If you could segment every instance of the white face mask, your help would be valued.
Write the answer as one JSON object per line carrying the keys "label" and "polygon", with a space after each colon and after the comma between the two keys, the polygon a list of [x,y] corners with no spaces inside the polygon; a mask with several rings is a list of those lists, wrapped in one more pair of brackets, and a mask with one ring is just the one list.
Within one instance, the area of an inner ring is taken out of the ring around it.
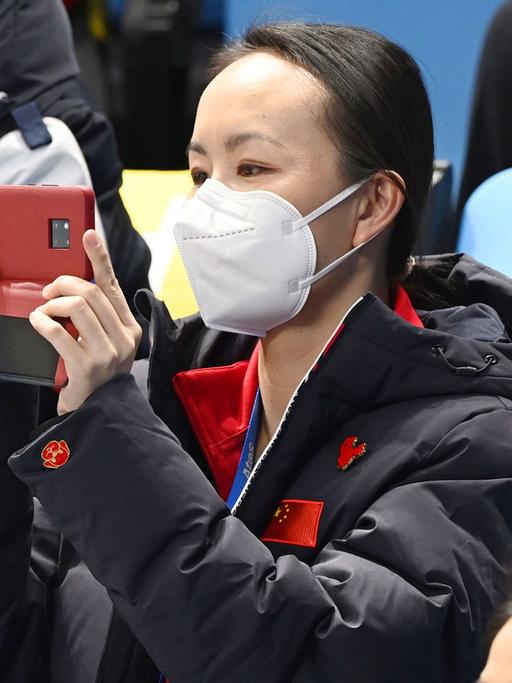
{"label": "white face mask", "polygon": [[351,250],[315,274],[317,256],[315,242],[309,223],[354,194],[367,180],[362,181],[347,188],[305,217],[290,203],[274,193],[262,190],[243,192],[233,190],[214,179],[207,179],[194,196],[185,202],[181,215],[174,227],[175,238],[204,322],[209,328],[264,337],[267,331],[288,321],[298,314],[306,302],[312,284],[329,273],[377,235]]}

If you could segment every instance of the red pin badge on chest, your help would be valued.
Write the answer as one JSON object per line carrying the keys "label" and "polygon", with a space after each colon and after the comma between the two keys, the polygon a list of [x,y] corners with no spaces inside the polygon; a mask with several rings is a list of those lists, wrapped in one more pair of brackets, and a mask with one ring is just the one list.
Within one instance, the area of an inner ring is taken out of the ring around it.
{"label": "red pin badge on chest", "polygon": [[367,452],[367,443],[359,443],[359,437],[352,435],[345,438],[339,449],[339,454],[337,462],[337,467],[344,471],[352,464]]}
{"label": "red pin badge on chest", "polygon": [[70,453],[70,449],[66,441],[62,440],[58,441],[54,440],[47,443],[41,454],[44,467],[51,469],[57,469],[66,463],[69,459]]}

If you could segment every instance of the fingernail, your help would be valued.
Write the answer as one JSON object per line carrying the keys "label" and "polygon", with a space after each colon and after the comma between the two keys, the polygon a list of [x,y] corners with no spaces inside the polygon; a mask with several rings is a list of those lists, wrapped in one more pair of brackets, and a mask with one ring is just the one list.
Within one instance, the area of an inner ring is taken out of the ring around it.
{"label": "fingernail", "polygon": [[36,322],[40,321],[43,317],[42,313],[36,309],[29,314],[29,318],[30,322]]}
{"label": "fingernail", "polygon": [[97,233],[95,231],[91,231],[87,236],[87,240],[90,246],[97,247],[101,244],[100,243]]}

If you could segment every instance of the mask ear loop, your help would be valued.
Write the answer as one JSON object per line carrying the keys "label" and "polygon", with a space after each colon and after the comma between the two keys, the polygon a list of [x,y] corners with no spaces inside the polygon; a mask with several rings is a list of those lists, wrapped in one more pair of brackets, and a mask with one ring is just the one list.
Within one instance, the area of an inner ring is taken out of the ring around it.
{"label": "mask ear loop", "polygon": [[372,179],[370,177],[356,183],[346,188],[306,216],[291,222],[292,232],[306,226],[311,222],[318,218],[334,207],[341,203],[352,195],[364,185]]}
{"label": "mask ear loop", "polygon": [[[310,277],[302,280],[293,281],[293,292],[310,286],[331,272],[360,249],[365,246],[381,234],[388,227],[385,226],[370,238],[347,252],[317,273]],[[354,193],[373,178],[373,173],[372,176],[349,187],[344,190],[320,207],[303,218],[294,223],[293,227],[297,229],[307,224],[322,215],[327,211],[343,201]]]}
{"label": "mask ear loop", "polygon": [[368,244],[382,233],[382,232],[388,228],[385,226],[378,232],[364,242],[350,250],[317,273],[309,278],[298,281],[298,288],[302,289],[313,284],[328,274],[363,247]]}
{"label": "mask ear loop", "polygon": [[[372,178],[367,178],[352,185],[346,188],[316,209],[305,216],[293,221],[286,221],[282,223],[283,234],[290,234],[306,226],[311,222],[339,204],[352,195]],[[296,279],[289,282],[288,287],[290,294],[306,288],[318,279],[332,270],[343,260],[350,254],[346,254],[315,275],[309,278],[301,280]]]}

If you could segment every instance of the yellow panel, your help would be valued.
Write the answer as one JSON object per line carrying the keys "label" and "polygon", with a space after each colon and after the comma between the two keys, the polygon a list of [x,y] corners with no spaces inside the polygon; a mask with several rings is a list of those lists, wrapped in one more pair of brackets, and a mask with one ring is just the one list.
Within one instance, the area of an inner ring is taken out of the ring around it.
{"label": "yellow panel", "polygon": [[154,232],[158,231],[166,210],[171,199],[178,196],[188,195],[191,187],[190,171],[172,171],[124,170],[123,175],[123,184],[120,191],[124,203],[136,229],[143,235],[147,232]]}
{"label": "yellow panel", "polygon": [[198,306],[192,290],[181,258],[177,249],[172,254],[170,264],[164,279],[161,295],[172,315],[176,319],[188,316],[198,311]]}
{"label": "yellow panel", "polygon": [[[190,171],[168,171],[124,170],[123,175],[123,185],[121,189],[121,196],[134,225],[142,236],[159,231],[170,201],[180,196],[187,196],[191,188]],[[199,310],[178,251],[174,250],[171,256],[170,263],[159,291],[155,292],[158,297],[164,300],[173,318],[178,318],[190,315]]]}

